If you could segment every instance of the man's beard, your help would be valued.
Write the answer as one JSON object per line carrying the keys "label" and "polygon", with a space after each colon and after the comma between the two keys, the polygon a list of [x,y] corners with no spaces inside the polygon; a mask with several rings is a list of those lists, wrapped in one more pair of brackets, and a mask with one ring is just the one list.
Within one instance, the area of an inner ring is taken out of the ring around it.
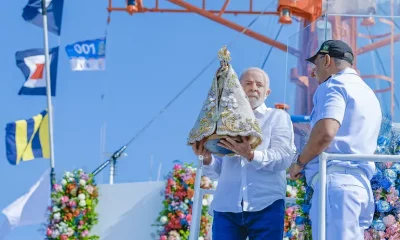
{"label": "man's beard", "polygon": [[253,109],[255,109],[261,105],[264,101],[261,99],[254,97],[249,97],[249,101],[252,108]]}

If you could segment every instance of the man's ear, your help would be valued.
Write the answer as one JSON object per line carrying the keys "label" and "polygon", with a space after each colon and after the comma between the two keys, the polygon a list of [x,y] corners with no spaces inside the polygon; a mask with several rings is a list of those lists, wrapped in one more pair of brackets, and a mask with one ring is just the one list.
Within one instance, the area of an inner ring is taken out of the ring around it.
{"label": "man's ear", "polygon": [[271,92],[271,90],[269,88],[266,92],[266,96],[264,97],[267,97]]}
{"label": "man's ear", "polygon": [[332,59],[327,53],[324,58],[324,67],[327,68],[330,66]]}

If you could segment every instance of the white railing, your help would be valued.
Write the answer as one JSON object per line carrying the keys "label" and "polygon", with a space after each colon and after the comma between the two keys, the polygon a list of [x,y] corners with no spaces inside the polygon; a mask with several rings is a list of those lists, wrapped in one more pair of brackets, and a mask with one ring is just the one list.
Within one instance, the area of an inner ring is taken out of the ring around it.
{"label": "white railing", "polygon": [[381,155],[371,154],[367,155],[361,154],[332,154],[322,153],[319,157],[320,192],[319,195],[319,233],[318,240],[326,240],[326,181],[327,161],[330,160],[355,161],[362,161],[369,162],[367,161],[380,162],[400,162],[400,155]]}

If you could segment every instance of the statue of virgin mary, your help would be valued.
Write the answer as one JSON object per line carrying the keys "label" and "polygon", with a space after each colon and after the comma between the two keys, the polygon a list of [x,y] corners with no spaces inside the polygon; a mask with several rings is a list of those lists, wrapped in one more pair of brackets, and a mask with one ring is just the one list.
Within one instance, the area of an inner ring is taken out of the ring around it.
{"label": "statue of virgin mary", "polygon": [[194,126],[190,132],[188,140],[189,145],[199,142],[210,152],[221,156],[226,155],[235,155],[232,151],[223,147],[218,146],[218,142],[222,139],[228,136],[235,139],[237,142],[241,142],[243,137],[248,137],[250,145],[254,150],[262,141],[262,137],[261,130],[245,93],[241,86],[237,75],[232,67],[229,63],[231,59],[230,54],[225,45],[218,53],[220,61],[220,66],[215,75],[209,92]]}

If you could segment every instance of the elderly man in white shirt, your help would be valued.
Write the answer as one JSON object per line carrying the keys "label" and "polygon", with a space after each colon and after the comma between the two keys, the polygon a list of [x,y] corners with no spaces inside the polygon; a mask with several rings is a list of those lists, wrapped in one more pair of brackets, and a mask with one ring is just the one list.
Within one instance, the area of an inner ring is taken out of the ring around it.
{"label": "elderly man in white shirt", "polygon": [[[312,231],[313,239],[318,239],[318,227],[319,163],[316,157],[324,151],[328,153],[347,154],[373,154],[376,149],[382,116],[380,104],[371,88],[360,78],[355,70],[351,68],[354,59],[352,49],[345,43],[339,40],[329,40],[322,44],[317,54],[307,60],[315,65],[314,72],[319,84],[313,98],[314,108],[310,117],[312,129],[309,139],[304,149],[290,169],[290,174],[293,179],[301,177],[300,173],[304,167],[307,182],[314,190],[310,215],[312,223]],[[374,211],[374,198],[371,187],[370,182],[375,170],[375,164],[371,162],[346,161],[332,160],[327,163],[326,234],[326,239],[339,240],[364,240],[364,230],[368,228],[372,222]]]}
{"label": "elderly man in white shirt", "polygon": [[293,128],[290,117],[284,110],[267,108],[264,102],[271,91],[269,87],[269,77],[261,68],[249,68],[243,72],[240,78],[240,82],[249,100],[261,128],[263,136],[263,143],[253,152],[246,137],[241,144],[230,138],[220,141],[220,145],[233,151],[237,155],[220,157],[211,154],[202,146],[192,146],[195,154],[204,156],[204,174],[213,179],[218,179],[218,185],[212,203],[214,214],[212,230],[212,239],[217,240],[244,240],[248,237],[252,240],[283,240],[286,187],[286,170],[292,162],[295,152]]}

